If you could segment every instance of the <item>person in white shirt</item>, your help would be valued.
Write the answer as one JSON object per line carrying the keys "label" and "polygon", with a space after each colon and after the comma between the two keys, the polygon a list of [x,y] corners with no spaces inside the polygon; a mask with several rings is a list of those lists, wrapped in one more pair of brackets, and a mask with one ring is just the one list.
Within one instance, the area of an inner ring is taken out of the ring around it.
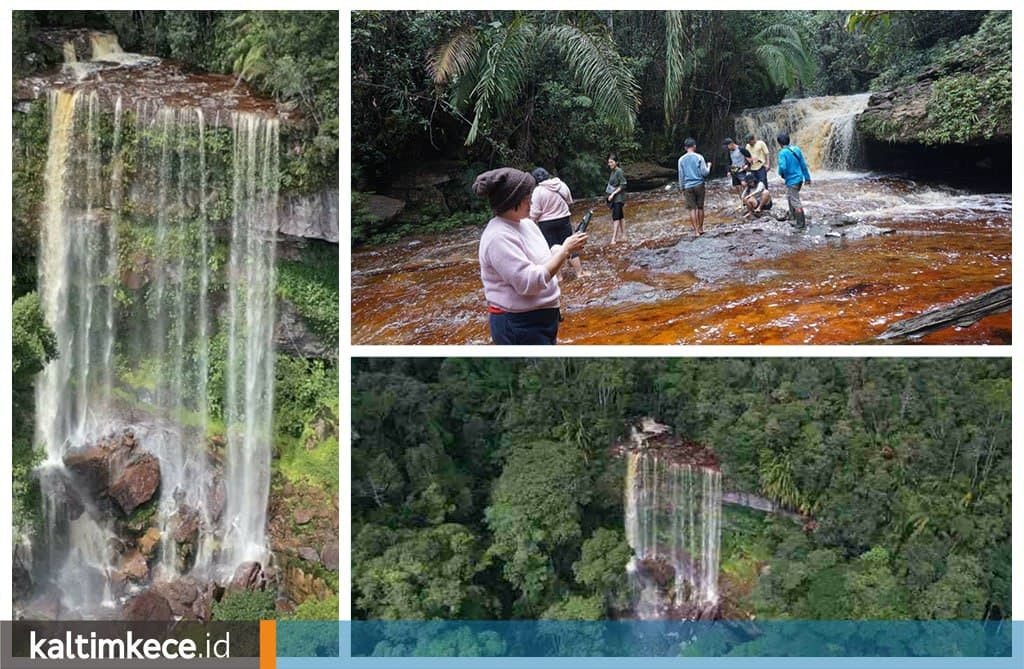
{"label": "person in white shirt", "polygon": [[741,196],[747,211],[743,217],[748,219],[758,217],[765,211],[770,210],[772,206],[771,194],[765,186],[763,182],[758,179],[758,175],[752,172],[748,172],[745,177],[745,188]]}

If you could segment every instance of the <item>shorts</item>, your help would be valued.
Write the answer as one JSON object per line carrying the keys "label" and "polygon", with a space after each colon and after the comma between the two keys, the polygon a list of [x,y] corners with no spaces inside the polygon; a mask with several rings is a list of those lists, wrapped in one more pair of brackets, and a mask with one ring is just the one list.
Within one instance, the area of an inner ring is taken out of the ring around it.
{"label": "shorts", "polygon": [[538,226],[550,248],[556,245],[561,245],[573,233],[570,216],[539,222]]}
{"label": "shorts", "polygon": [[740,171],[731,171],[732,185],[735,186],[744,185],[744,178],[746,173],[745,169]]}
{"label": "shorts", "polygon": [[608,205],[610,207],[612,214],[612,221],[624,219],[624,202],[613,202]]}
{"label": "shorts", "polygon": [[493,343],[501,345],[556,345],[560,316],[560,311],[557,307],[518,313],[508,312],[490,314],[489,324]]}
{"label": "shorts", "polygon": [[763,166],[759,169],[751,172],[756,176],[758,181],[765,185],[766,188],[768,188],[767,177],[767,168]]}
{"label": "shorts", "polygon": [[685,188],[683,191],[685,208],[689,210],[700,209],[704,209],[706,191],[706,187],[703,183],[699,185],[691,188]]}
{"label": "shorts", "polygon": [[791,213],[802,208],[802,204],[800,196],[800,191],[803,183],[802,181],[795,184],[786,186],[787,196],[789,209]]}

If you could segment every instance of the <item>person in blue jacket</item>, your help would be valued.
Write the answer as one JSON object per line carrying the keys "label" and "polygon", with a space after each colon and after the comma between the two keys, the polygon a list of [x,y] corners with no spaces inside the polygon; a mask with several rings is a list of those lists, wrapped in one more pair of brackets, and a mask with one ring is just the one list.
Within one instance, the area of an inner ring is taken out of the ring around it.
{"label": "person in blue jacket", "polygon": [[780,149],[778,156],[778,174],[785,181],[791,226],[803,230],[806,226],[806,220],[800,196],[800,192],[804,183],[811,184],[811,179],[806,161],[799,147],[790,144],[789,134],[783,132],[778,134],[777,139]]}

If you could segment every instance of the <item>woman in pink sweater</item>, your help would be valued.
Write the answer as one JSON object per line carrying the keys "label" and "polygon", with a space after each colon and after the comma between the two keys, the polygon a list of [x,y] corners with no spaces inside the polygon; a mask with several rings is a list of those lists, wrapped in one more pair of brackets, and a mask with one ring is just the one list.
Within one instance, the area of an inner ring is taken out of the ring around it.
{"label": "woman in pink sweater", "polygon": [[[531,172],[538,184],[533,192],[529,217],[537,224],[549,247],[563,244],[572,233],[572,229],[569,206],[573,201],[569,187],[557,177],[553,177],[542,167],[538,167]],[[577,276],[583,276],[581,261],[577,254],[572,254],[569,258],[569,263]]]}
{"label": "woman in pink sweater", "polygon": [[587,237],[586,233],[572,234],[561,244],[550,248],[538,228],[528,217],[536,181],[530,174],[511,168],[502,168],[479,174],[473,185],[474,194],[487,198],[495,215],[489,222],[481,237],[479,251],[482,280],[490,314],[490,329],[493,342],[497,344],[556,344],[560,315],[560,294],[557,273],[570,254],[585,246]]}

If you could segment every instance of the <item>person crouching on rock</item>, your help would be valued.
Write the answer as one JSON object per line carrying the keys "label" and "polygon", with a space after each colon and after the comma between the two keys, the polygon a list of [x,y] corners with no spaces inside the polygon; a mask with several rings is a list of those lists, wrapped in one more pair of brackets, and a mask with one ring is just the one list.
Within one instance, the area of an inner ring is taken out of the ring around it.
{"label": "person crouching on rock", "polygon": [[[538,167],[531,172],[537,183],[532,195],[532,201],[529,216],[538,226],[550,248],[562,244],[573,233],[569,206],[573,201],[569,187],[557,177],[553,177],[542,167]],[[569,257],[569,263],[578,278],[584,276],[580,259],[576,253]]]}
{"label": "person crouching on rock", "polygon": [[536,181],[530,174],[511,168],[501,168],[479,174],[473,185],[474,194],[487,198],[495,215],[488,223],[480,239],[479,256],[482,282],[490,316],[490,331],[494,344],[555,344],[560,320],[560,292],[557,273],[570,255],[584,246],[587,239],[586,232],[569,235],[562,244],[549,247],[539,229],[528,217]]}
{"label": "person crouching on rock", "polygon": [[745,177],[745,189],[742,194],[742,198],[747,210],[743,217],[748,219],[760,217],[764,211],[769,211],[772,207],[772,201],[770,192],[765,187],[763,182],[759,180],[759,175],[755,172],[748,172]]}

